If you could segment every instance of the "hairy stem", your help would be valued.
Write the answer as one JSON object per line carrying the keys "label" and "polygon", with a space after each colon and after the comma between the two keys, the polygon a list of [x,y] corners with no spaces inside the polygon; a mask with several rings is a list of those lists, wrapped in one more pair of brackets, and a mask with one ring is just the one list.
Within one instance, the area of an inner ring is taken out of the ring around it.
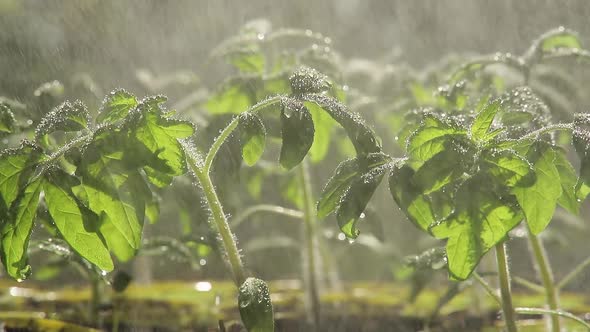
{"label": "hairy stem", "polygon": [[261,212],[265,212],[272,213],[289,217],[296,219],[301,219],[304,217],[304,213],[300,211],[286,208],[276,205],[264,204],[260,204],[249,207],[239,214],[234,217],[231,222],[231,227],[235,228],[244,222],[247,218],[256,213]]}
{"label": "hairy stem", "polygon": [[521,308],[515,308],[515,312],[525,315],[537,315],[542,314],[554,316],[559,317],[564,317],[572,320],[578,323],[586,328],[590,330],[590,324],[585,321],[585,320],[570,313],[558,310],[551,310],[539,308],[529,308],[525,307]]}
{"label": "hairy stem", "polygon": [[218,197],[211,179],[209,172],[202,169],[197,166],[196,161],[192,158],[188,158],[190,167],[199,181],[205,195],[207,204],[210,210],[211,216],[216,226],[224,247],[232,273],[235,282],[238,287],[245,281],[245,274],[242,262],[237,245],[234,239],[221,203]]}
{"label": "hairy stem", "polygon": [[502,307],[505,322],[508,332],[517,332],[518,330],[516,324],[514,307],[513,306],[510,285],[510,281],[507,257],[504,243],[496,244],[496,257],[498,269],[499,281],[501,293]]}
{"label": "hairy stem", "polygon": [[486,291],[498,304],[498,305],[502,306],[502,300],[498,295],[496,291],[476,272],[473,272],[472,276]]}
{"label": "hairy stem", "polygon": [[318,330],[320,322],[320,304],[318,288],[318,282],[316,278],[316,258],[317,242],[316,231],[317,221],[309,171],[309,166],[305,158],[299,167],[299,175],[301,183],[301,187],[303,192],[304,234],[306,244],[305,255],[307,262],[305,274],[308,280],[311,316],[312,320],[312,327],[314,331]]}
{"label": "hairy stem", "polygon": [[[540,239],[529,231],[528,237],[530,245],[535,261],[535,265],[538,273],[542,281],[545,292],[547,304],[550,310],[554,311],[558,310],[558,297],[557,290],[554,284],[554,280],[552,271],[544,248]],[[551,315],[550,317],[552,332],[560,332],[560,323],[559,316]]]}

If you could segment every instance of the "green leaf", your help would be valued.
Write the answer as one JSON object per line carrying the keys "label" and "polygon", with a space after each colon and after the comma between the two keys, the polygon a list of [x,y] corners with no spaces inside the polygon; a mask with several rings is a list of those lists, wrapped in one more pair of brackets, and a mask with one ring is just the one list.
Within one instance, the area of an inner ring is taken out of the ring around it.
{"label": "green leaf", "polygon": [[239,287],[238,300],[238,304],[241,318],[246,328],[250,332],[274,332],[274,319],[273,308],[268,287],[264,281],[259,279],[250,277]]}
{"label": "green leaf", "polygon": [[330,89],[332,85],[331,83],[325,75],[312,68],[306,67],[297,68],[289,78],[291,89],[294,94],[299,95],[309,93],[321,93]]}
{"label": "green leaf", "polygon": [[97,122],[102,123],[108,122],[112,123],[125,118],[138,104],[136,97],[130,93],[122,89],[118,89],[113,91],[105,98],[99,111],[99,114],[97,118]]}
{"label": "green leaf", "polygon": [[413,182],[415,171],[407,165],[402,166],[395,168],[390,172],[389,181],[390,192],[397,205],[403,210],[406,215],[416,226],[425,231],[427,231],[429,228],[437,219],[433,210],[430,202],[427,197],[417,185]]}
{"label": "green leaf", "polygon": [[466,132],[463,130],[443,123],[433,118],[431,119],[409,136],[406,149],[411,158],[418,161],[425,161],[431,158],[438,153],[446,149],[447,144],[453,139],[457,137],[465,136]]}
{"label": "green leaf", "polygon": [[483,172],[486,172],[493,176],[495,180],[506,186],[511,187],[519,186],[520,187],[525,187],[534,183],[535,179],[535,174],[532,165],[525,159],[512,150],[503,150],[498,152],[486,151],[482,156],[482,161],[480,165]]}
{"label": "green leaf", "polygon": [[0,103],[0,134],[8,134],[13,133],[15,129],[16,121],[13,113],[9,107],[9,106],[1,102]]}
{"label": "green leaf", "polygon": [[316,163],[322,161],[328,152],[330,146],[332,131],[336,122],[315,103],[306,102],[305,105],[311,113],[315,129],[314,141],[309,152],[311,162]]}
{"label": "green leaf", "polygon": [[375,168],[385,165],[391,159],[383,153],[373,153],[366,156],[362,156],[342,162],[337,168],[325,187],[324,187],[317,205],[318,214],[318,218],[323,219],[336,210],[345,194],[356,179],[360,178],[361,175],[370,171]]}
{"label": "green leaf", "polygon": [[506,202],[503,198],[492,191],[484,176],[476,176],[466,181],[457,191],[455,199],[455,211],[442,222],[432,227],[431,232],[438,238],[448,238],[446,248],[449,272],[454,279],[464,280],[469,277],[485,253],[497,244],[505,240],[508,232],[521,222],[522,216],[517,206],[511,202]]}
{"label": "green leaf", "polygon": [[578,214],[583,198],[578,197],[577,191],[578,177],[573,167],[567,158],[567,152],[561,148],[557,147],[553,147],[555,159],[554,160],[554,164],[559,174],[559,177],[562,189],[562,193],[558,200],[558,204],[568,211],[573,214]]}
{"label": "green leaf", "polygon": [[183,175],[187,170],[185,150],[177,139],[189,138],[194,132],[194,127],[188,122],[174,119],[162,116],[162,111],[159,106],[152,103],[143,103],[137,106],[142,112],[142,117],[139,121],[135,130],[135,137],[139,141],[155,156],[162,161],[169,169],[164,176],[157,173],[163,171],[156,168],[151,164],[146,166],[145,170],[151,182],[159,186],[170,182],[173,176]]}
{"label": "green leaf", "polygon": [[342,197],[336,215],[337,220],[341,230],[348,238],[356,238],[360,233],[356,226],[358,220],[381,181],[387,169],[384,167],[376,167],[354,180],[348,189]]}
{"label": "green leaf", "polygon": [[240,140],[243,160],[248,166],[252,166],[259,160],[263,153],[265,148],[266,130],[262,121],[258,115],[246,112],[240,115],[239,120]]}
{"label": "green leaf", "polygon": [[466,168],[466,164],[461,155],[454,149],[448,149],[448,148],[438,153],[428,160],[417,170],[413,177],[414,184],[418,187],[423,194],[428,194],[438,190],[462,176]]}
{"label": "green leaf", "polygon": [[27,186],[15,201],[8,213],[8,218],[3,223],[0,228],[1,249],[0,256],[8,274],[12,277],[18,280],[23,280],[27,278],[30,271],[27,254],[28,245],[37,208],[41,189],[41,181],[37,180]]}
{"label": "green leaf", "polygon": [[373,131],[365,122],[359,114],[348,110],[345,106],[333,98],[325,95],[317,94],[306,94],[301,97],[306,101],[314,103],[323,109],[337,122],[343,127],[354,146],[358,155],[365,155],[374,152],[381,152],[381,143],[378,139]]}
{"label": "green leaf", "polygon": [[25,141],[20,148],[4,150],[0,156],[0,195],[1,199],[0,212],[7,211],[15,199],[17,198],[18,194],[28,181],[34,167],[41,157],[41,153],[38,147]]}
{"label": "green leaf", "polygon": [[525,215],[529,228],[534,235],[538,234],[546,228],[553,216],[557,203],[562,193],[562,189],[559,172],[555,164],[556,158],[556,153],[554,149],[546,143],[537,142],[530,147],[527,158],[533,165],[536,176],[536,181],[532,186],[524,187],[516,187],[512,189]]}
{"label": "green leaf", "polygon": [[477,140],[485,140],[488,132],[499,109],[500,105],[499,99],[490,103],[479,113],[477,115],[471,125],[470,130],[471,138]]}
{"label": "green leaf", "polygon": [[45,115],[41,120],[35,131],[35,137],[39,139],[46,135],[50,134],[56,131],[62,131],[67,132],[78,131],[87,128],[90,122],[90,117],[86,107],[81,101],[75,101],[72,105],[68,100]]}
{"label": "green leaf", "polygon": [[106,271],[111,271],[114,266],[108,251],[98,232],[99,222],[98,218],[91,212],[85,209],[78,201],[72,192],[72,187],[78,184],[78,180],[62,171],[55,171],[54,174],[47,174],[46,181],[43,183],[44,197],[47,207],[52,218],[61,235],[72,248],[75,251],[81,256],[99,268]]}
{"label": "green leaf", "polygon": [[261,78],[235,78],[223,84],[221,88],[206,102],[205,107],[210,114],[220,114],[229,113],[238,114],[243,112],[256,103],[256,91],[261,87],[262,83]]}
{"label": "green leaf", "polygon": [[282,166],[287,169],[291,169],[300,163],[307,154],[313,143],[314,139],[314,124],[311,115],[307,109],[303,104],[293,100],[290,100],[283,103],[283,108],[281,112],[282,142],[279,161]]}

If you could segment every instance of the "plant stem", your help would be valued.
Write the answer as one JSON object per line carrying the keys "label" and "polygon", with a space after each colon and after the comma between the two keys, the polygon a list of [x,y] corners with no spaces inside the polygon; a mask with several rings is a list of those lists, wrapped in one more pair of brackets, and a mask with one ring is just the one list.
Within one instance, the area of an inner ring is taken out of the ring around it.
{"label": "plant stem", "polygon": [[245,280],[245,274],[242,261],[236,244],[221,203],[218,197],[208,171],[206,171],[198,167],[196,161],[192,158],[188,158],[190,166],[201,185],[213,220],[216,226],[224,247],[235,283],[239,288]]}
{"label": "plant stem", "polygon": [[242,223],[250,216],[256,213],[261,212],[265,212],[277,214],[289,217],[296,219],[301,219],[304,217],[304,213],[300,211],[295,210],[282,207],[277,205],[264,204],[260,204],[249,207],[242,212],[234,217],[231,222],[231,227],[236,228]]}
{"label": "plant stem", "polygon": [[551,310],[539,308],[515,308],[515,311],[520,314],[529,315],[534,315],[543,314],[560,317],[559,316],[567,318],[572,320],[578,323],[583,326],[587,329],[590,329],[590,324],[583,319],[568,312],[557,310]]}
{"label": "plant stem", "polygon": [[579,264],[570,272],[558,283],[556,287],[559,289],[562,289],[587,267],[590,266],[590,257],[585,260]]}
{"label": "plant stem", "polygon": [[[557,290],[554,284],[553,274],[545,251],[540,239],[529,230],[529,241],[535,260],[537,271],[541,277],[546,296],[547,303],[550,310],[557,311],[558,309],[558,297]],[[552,315],[550,316],[552,331],[555,332],[560,332],[560,321],[558,316]]]}
{"label": "plant stem", "polygon": [[501,307],[502,305],[502,300],[498,295],[494,289],[476,272],[473,272],[472,276],[474,277],[474,278]]}
{"label": "plant stem", "polygon": [[516,325],[514,308],[512,302],[509,273],[506,251],[504,242],[496,245],[496,257],[498,269],[499,281],[501,293],[502,307],[504,318],[508,331],[509,332],[517,332],[518,330]]}
{"label": "plant stem", "polygon": [[316,228],[317,222],[313,195],[310,178],[308,161],[304,159],[299,167],[299,174],[303,196],[304,228],[304,235],[306,244],[305,255],[307,262],[305,272],[307,276],[309,289],[309,295],[312,327],[313,331],[318,330],[320,322],[320,303],[318,289],[318,284],[316,276],[316,252],[317,248],[316,243]]}

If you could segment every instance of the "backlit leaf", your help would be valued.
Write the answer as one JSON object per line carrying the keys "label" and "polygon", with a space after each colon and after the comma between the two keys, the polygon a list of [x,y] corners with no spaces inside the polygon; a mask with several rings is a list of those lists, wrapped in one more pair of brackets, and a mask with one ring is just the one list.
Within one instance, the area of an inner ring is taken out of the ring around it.
{"label": "backlit leaf", "polygon": [[477,140],[484,140],[491,126],[500,106],[499,100],[497,100],[490,103],[479,113],[478,113],[473,122],[470,129],[471,138]]}
{"label": "backlit leaf", "polygon": [[55,131],[62,131],[66,132],[77,131],[87,128],[90,121],[90,117],[86,106],[79,101],[72,103],[66,101],[45,115],[37,127],[35,133],[37,139],[38,139]]}
{"label": "backlit leaf", "polygon": [[124,119],[129,113],[133,109],[137,106],[137,98],[123,89],[119,89],[113,91],[105,98],[99,111],[100,112],[96,121],[101,123],[108,122],[115,122]]}
{"label": "backlit leaf", "polygon": [[240,115],[239,122],[240,139],[243,161],[249,166],[253,166],[263,154],[265,148],[266,130],[262,121],[256,114],[252,114],[245,112]]}
{"label": "backlit leaf", "polygon": [[8,274],[15,279],[22,280],[26,279],[30,270],[28,263],[27,251],[30,236],[36,214],[41,188],[41,181],[37,180],[26,187],[16,200],[8,213],[8,218],[4,221],[0,227],[0,239],[1,247],[0,256]]}
{"label": "backlit leaf", "polygon": [[52,218],[61,235],[72,248],[74,250],[84,258],[102,270],[109,271],[113,270],[113,263],[109,254],[108,250],[102,241],[98,231],[99,221],[97,217],[91,212],[84,209],[75,197],[71,188],[79,183],[76,179],[62,171],[56,171],[55,174],[49,175],[43,185],[44,197],[47,207]]}

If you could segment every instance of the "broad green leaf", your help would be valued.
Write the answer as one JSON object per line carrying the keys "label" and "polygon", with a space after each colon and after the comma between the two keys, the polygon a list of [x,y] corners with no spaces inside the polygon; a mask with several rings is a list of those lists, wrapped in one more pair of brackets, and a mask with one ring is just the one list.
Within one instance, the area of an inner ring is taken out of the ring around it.
{"label": "broad green leaf", "polygon": [[325,75],[312,68],[306,67],[297,68],[289,78],[290,83],[292,92],[297,95],[313,93],[321,93],[331,88],[332,84]]}
{"label": "broad green leaf", "polygon": [[506,186],[511,187],[519,186],[520,187],[525,187],[535,182],[535,174],[532,165],[525,159],[512,150],[502,150],[502,151],[496,152],[486,151],[482,157],[481,168],[483,172],[486,172],[493,176],[496,181]]}
{"label": "broad green leaf", "polygon": [[315,129],[314,141],[309,152],[311,161],[315,163],[322,161],[325,157],[329,149],[332,135],[332,130],[336,122],[324,111],[315,103],[306,102],[305,105],[311,113]]}
{"label": "broad green leaf", "polygon": [[413,181],[423,194],[428,194],[438,190],[462,176],[467,166],[460,153],[452,149],[447,148],[426,161],[416,172],[413,177]]}
{"label": "broad green leaf", "polygon": [[386,155],[382,153],[373,153],[366,156],[362,156],[342,162],[337,168],[332,176],[324,188],[320,196],[317,207],[318,213],[318,218],[323,219],[336,210],[340,203],[343,196],[350,187],[353,182],[363,174],[383,165],[389,162],[390,158]]}
{"label": "broad green leaf", "polygon": [[189,137],[194,133],[194,127],[189,123],[184,121],[163,117],[159,105],[141,104],[137,107],[142,111],[143,115],[135,130],[135,136],[152,154],[165,163],[170,170],[164,176],[157,173],[162,171],[155,168],[151,165],[147,165],[145,169],[151,182],[160,186],[171,180],[171,176],[183,175],[186,171],[186,158],[185,151],[178,140]]}
{"label": "broad green leaf", "polygon": [[565,150],[557,147],[553,147],[554,153],[554,164],[559,174],[559,177],[562,189],[562,193],[558,200],[558,204],[573,214],[578,214],[583,199],[580,199],[577,194],[576,190],[578,182],[578,177],[573,167],[567,158],[567,154]]}
{"label": "broad green leaf", "polygon": [[456,137],[466,136],[466,134],[464,130],[437,121],[432,123],[428,122],[419,128],[412,134],[408,138],[406,150],[411,158],[418,161],[425,161],[431,158],[438,153],[444,150],[451,140]]}
{"label": "broad green leaf", "polygon": [[415,173],[411,167],[406,165],[394,169],[390,172],[389,181],[390,192],[398,207],[402,209],[406,215],[416,226],[425,231],[427,231],[429,228],[437,219],[429,201],[422,191],[413,181]]}
{"label": "broad green leaf", "polygon": [[274,332],[274,317],[273,308],[268,287],[264,281],[260,279],[250,277],[239,287],[238,300],[238,305],[242,321],[249,332]]}
{"label": "broad green leaf", "polygon": [[39,197],[41,189],[41,181],[38,180],[28,185],[15,201],[8,213],[8,219],[4,221],[0,228],[1,258],[8,274],[12,277],[18,280],[22,280],[26,279],[30,271],[27,254],[29,240],[39,201]]}
{"label": "broad green leaf", "polygon": [[477,176],[468,180],[458,189],[455,199],[455,211],[442,222],[431,228],[431,232],[438,238],[448,238],[446,246],[449,272],[454,279],[463,280],[468,278],[479,263],[484,254],[497,244],[505,240],[508,232],[521,222],[522,216],[517,206],[511,202],[506,202],[492,191],[482,176]]}
{"label": "broad green leaf", "polygon": [[249,166],[253,166],[263,154],[265,148],[266,130],[262,121],[256,114],[245,112],[240,115],[239,120],[240,142],[241,143],[242,155],[244,162]]}
{"label": "broad green leaf", "polygon": [[102,123],[108,122],[112,123],[125,118],[138,104],[136,97],[130,93],[122,89],[118,89],[113,91],[105,98],[99,111],[99,114],[96,121]]}
{"label": "broad green leaf", "polygon": [[555,164],[556,159],[556,152],[547,143],[538,143],[531,146],[527,158],[533,165],[536,176],[536,180],[532,186],[524,187],[516,187],[512,189],[525,215],[529,227],[532,233],[536,235],[545,229],[551,220],[553,216],[557,203],[562,193],[562,189],[559,172]]}
{"label": "broad green leaf", "polygon": [[205,107],[211,114],[220,114],[229,113],[238,114],[243,112],[256,103],[256,91],[261,87],[262,83],[261,78],[237,78],[227,82],[206,102]]}
{"label": "broad green leaf", "polygon": [[342,232],[349,238],[356,238],[360,233],[356,226],[358,220],[381,181],[386,171],[385,167],[378,167],[372,169],[368,172],[355,179],[342,197],[336,215],[339,226]]}
{"label": "broad green leaf", "polygon": [[279,161],[282,166],[287,169],[291,169],[300,163],[307,154],[314,140],[314,124],[311,115],[307,109],[302,103],[292,102],[289,101],[284,103],[281,115],[281,125],[282,143]]}
{"label": "broad green leaf", "polygon": [[0,213],[7,211],[13,202],[17,197],[19,193],[29,179],[29,176],[33,170],[33,168],[39,160],[41,156],[40,150],[34,145],[28,143],[24,143],[19,149],[12,149],[4,150],[0,156],[0,196],[2,200],[0,207]]}
{"label": "broad green leaf", "polygon": [[9,107],[5,104],[1,102],[0,103],[0,134],[8,134],[12,133],[15,129],[15,127],[16,121],[13,113]]}
{"label": "broad green leaf", "polygon": [[343,127],[354,146],[358,155],[365,155],[374,152],[381,152],[381,143],[378,139],[373,131],[365,122],[359,114],[350,111],[342,104],[332,97],[320,94],[306,94],[301,97],[305,100],[316,104],[323,109],[337,122]]}
{"label": "broad green leaf", "polygon": [[55,174],[49,175],[43,185],[44,197],[48,209],[51,216],[61,235],[72,248],[75,251],[81,256],[99,268],[106,271],[111,271],[114,267],[110,256],[108,250],[102,240],[98,230],[99,224],[98,218],[91,212],[86,210],[78,201],[74,196],[71,188],[77,184],[77,180],[73,177],[61,171],[56,171]]}
{"label": "broad green leaf", "polygon": [[[135,171],[125,174],[112,170],[103,172],[102,178],[93,178],[87,175],[83,179],[84,190],[88,200],[88,207],[100,217],[100,231],[103,235],[110,250],[122,261],[126,261],[133,257],[141,244],[141,237],[146,208],[145,203],[147,189],[144,189],[145,183],[142,177]],[[106,169],[113,166],[105,164]]]}
{"label": "broad green leaf", "polygon": [[500,106],[500,102],[497,100],[490,103],[479,113],[478,113],[473,122],[470,129],[471,138],[477,140],[485,140],[487,134],[491,126]]}
{"label": "broad green leaf", "polygon": [[85,105],[79,101],[72,103],[66,101],[45,115],[41,120],[35,131],[36,138],[39,139],[44,136],[52,133],[56,131],[62,131],[67,132],[78,131],[87,128],[90,122],[90,117],[87,109]]}

